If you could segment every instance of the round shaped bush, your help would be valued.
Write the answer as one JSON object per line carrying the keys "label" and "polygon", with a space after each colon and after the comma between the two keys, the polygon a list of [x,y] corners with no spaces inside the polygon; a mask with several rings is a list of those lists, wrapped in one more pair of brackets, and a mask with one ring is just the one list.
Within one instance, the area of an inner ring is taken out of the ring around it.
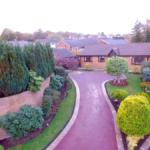
{"label": "round shaped bush", "polygon": [[116,100],[120,100],[121,101],[128,96],[128,92],[125,90],[121,89],[117,89],[115,90],[111,93],[111,97]]}
{"label": "round shaped bush", "polygon": [[148,93],[142,92],[135,95],[138,95],[146,97],[150,104],[150,95]]}
{"label": "round shaped bush", "polygon": [[117,117],[117,121],[118,125],[122,132],[123,132],[128,135],[135,136],[143,136],[150,133],[150,105],[146,97],[142,96],[132,95],[134,96],[129,96],[123,101],[122,101],[120,106],[118,110]]}

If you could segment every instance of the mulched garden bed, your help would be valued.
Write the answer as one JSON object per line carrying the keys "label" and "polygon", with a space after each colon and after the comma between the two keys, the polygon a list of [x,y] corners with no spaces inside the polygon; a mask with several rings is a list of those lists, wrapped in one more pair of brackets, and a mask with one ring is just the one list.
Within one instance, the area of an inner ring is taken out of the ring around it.
{"label": "mulched garden bed", "polygon": [[51,112],[50,116],[46,117],[48,118],[45,118],[44,124],[43,122],[43,127],[41,129],[37,129],[34,131],[21,138],[17,139],[12,138],[12,137],[2,140],[0,140],[0,145],[2,145],[3,146],[5,150],[9,150],[8,149],[17,145],[22,144],[34,138],[44,131],[44,129],[48,127],[51,122],[54,118],[56,114],[59,107],[59,106],[63,100],[67,95],[67,92],[69,88],[72,88],[67,86],[69,85],[67,84],[65,84],[63,88],[61,90],[60,98],[56,101],[58,102],[53,103]]}
{"label": "mulched garden bed", "polygon": [[[106,86],[107,82],[105,85],[105,88],[110,101],[117,113],[120,103],[119,101],[114,101],[110,96],[108,93]],[[126,137],[127,137],[122,131],[121,133],[122,139],[124,147],[125,150],[128,150],[127,146],[127,142]],[[145,139],[141,139],[138,143],[137,148],[136,146],[135,150],[139,150],[140,148],[149,136],[150,135],[148,135],[143,138]]]}

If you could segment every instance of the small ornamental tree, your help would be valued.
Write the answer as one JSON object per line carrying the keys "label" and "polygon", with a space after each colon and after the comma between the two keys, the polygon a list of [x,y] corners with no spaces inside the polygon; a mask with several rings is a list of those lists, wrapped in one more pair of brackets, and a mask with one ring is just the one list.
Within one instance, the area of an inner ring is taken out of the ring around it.
{"label": "small ornamental tree", "polygon": [[120,83],[121,81],[121,76],[126,73],[128,72],[128,65],[126,61],[127,60],[122,59],[124,58],[118,57],[113,57],[109,59],[106,65],[106,69],[108,74],[110,74],[117,77],[116,78],[115,80],[114,78],[114,82]]}

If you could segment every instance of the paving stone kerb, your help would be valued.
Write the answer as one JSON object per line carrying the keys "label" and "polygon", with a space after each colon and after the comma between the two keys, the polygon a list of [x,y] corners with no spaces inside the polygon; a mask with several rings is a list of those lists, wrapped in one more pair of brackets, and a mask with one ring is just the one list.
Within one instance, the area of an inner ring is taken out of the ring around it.
{"label": "paving stone kerb", "polygon": [[54,150],[59,143],[60,143],[63,138],[65,138],[65,137],[70,130],[76,120],[79,110],[80,102],[80,93],[79,88],[75,80],[71,78],[71,79],[73,82],[75,86],[76,90],[76,100],[73,113],[71,118],[70,120],[67,124],[63,130],[52,143],[48,146],[46,150]]}
{"label": "paving stone kerb", "polygon": [[113,117],[114,124],[116,135],[117,144],[118,150],[124,150],[124,147],[121,135],[120,131],[116,122],[116,112],[112,104],[111,103],[106,91],[105,84],[109,81],[111,80],[107,80],[103,82],[101,86],[102,86],[103,93],[107,102],[108,105],[112,113]]}
{"label": "paving stone kerb", "polygon": [[[39,91],[35,93],[28,91],[23,92],[19,94],[7,97],[1,98],[0,99],[0,116],[2,116],[8,113],[9,112],[16,112],[24,105],[40,106],[42,102],[43,93],[45,89],[45,88],[49,86],[50,78],[47,78],[42,84],[40,89]],[[8,137],[8,136],[4,130],[0,128],[0,139],[4,139],[4,138]]]}

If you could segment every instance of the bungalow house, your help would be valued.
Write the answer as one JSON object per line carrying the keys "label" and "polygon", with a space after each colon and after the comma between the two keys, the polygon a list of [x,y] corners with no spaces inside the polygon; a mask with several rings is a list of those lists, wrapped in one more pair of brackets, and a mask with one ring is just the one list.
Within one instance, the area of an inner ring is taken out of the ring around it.
{"label": "bungalow house", "polygon": [[118,56],[122,57],[128,62],[129,70],[133,72],[139,72],[140,70],[141,64],[145,61],[150,61],[150,43],[129,43],[131,44],[114,45],[105,45],[103,44],[87,46],[85,49],[80,52],[79,57],[80,62],[80,66],[84,68],[92,68],[105,69],[106,63],[107,59],[113,56]]}
{"label": "bungalow house", "polygon": [[77,56],[80,52],[81,49],[85,48],[85,46],[93,45],[98,43],[97,39],[89,38],[85,38],[87,39],[69,39],[63,40],[57,43],[56,48],[61,49],[65,49],[71,51],[73,55]]}

